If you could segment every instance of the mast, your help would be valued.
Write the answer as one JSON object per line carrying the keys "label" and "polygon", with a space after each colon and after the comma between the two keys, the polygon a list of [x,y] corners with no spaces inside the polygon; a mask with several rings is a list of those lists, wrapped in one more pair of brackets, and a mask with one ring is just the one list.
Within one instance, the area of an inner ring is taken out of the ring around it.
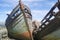
{"label": "mast", "polygon": [[60,2],[60,0],[57,1]]}
{"label": "mast", "polygon": [[21,0],[19,0],[19,2],[20,8],[24,16],[25,21],[27,26],[28,32],[29,30],[30,37],[31,39],[29,40],[33,40],[33,38],[29,29],[29,27],[26,17],[24,10],[24,4],[22,4]]}

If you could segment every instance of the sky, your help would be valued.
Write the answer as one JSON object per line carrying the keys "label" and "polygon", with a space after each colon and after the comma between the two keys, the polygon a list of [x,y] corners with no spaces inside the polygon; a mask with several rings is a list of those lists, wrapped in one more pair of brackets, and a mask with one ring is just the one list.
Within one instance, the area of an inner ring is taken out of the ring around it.
{"label": "sky", "polygon": [[[49,11],[52,7],[57,1],[58,0],[22,0],[22,2],[28,6],[30,8],[33,20],[37,20],[41,21],[44,17]],[[7,14],[10,14],[11,12],[14,8],[19,2],[19,0],[0,0],[0,22],[5,22],[5,21],[7,17],[6,13]]]}

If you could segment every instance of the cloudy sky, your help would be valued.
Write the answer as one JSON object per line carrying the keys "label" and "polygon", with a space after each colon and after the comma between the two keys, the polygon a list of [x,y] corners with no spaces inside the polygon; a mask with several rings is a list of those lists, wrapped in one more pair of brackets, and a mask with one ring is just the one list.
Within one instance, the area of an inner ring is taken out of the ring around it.
{"label": "cloudy sky", "polygon": [[[33,16],[33,20],[40,20],[40,22],[43,18],[48,12],[51,8],[57,1],[58,0],[22,0],[22,2],[28,6],[31,10],[32,16]],[[6,13],[7,14],[11,13],[11,12],[17,4],[18,4],[19,0],[0,0],[0,22],[5,22],[5,21],[7,17]]]}

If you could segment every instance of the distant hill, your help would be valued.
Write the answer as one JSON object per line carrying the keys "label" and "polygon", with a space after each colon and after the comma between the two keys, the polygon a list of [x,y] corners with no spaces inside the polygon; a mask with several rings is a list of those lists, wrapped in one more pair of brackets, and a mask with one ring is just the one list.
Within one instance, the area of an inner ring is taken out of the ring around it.
{"label": "distant hill", "polygon": [[5,27],[5,23],[4,22],[0,22],[0,27]]}

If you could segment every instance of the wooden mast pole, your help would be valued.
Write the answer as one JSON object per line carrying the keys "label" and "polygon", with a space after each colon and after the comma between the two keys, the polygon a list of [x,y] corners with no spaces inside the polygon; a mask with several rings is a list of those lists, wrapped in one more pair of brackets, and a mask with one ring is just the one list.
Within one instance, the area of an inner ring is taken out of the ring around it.
{"label": "wooden mast pole", "polygon": [[24,10],[24,4],[22,4],[21,0],[19,0],[19,2],[20,8],[24,16],[25,21],[27,26],[28,32],[29,30],[30,37],[31,39],[29,40],[33,40],[33,38],[29,29],[29,27],[26,17]]}

